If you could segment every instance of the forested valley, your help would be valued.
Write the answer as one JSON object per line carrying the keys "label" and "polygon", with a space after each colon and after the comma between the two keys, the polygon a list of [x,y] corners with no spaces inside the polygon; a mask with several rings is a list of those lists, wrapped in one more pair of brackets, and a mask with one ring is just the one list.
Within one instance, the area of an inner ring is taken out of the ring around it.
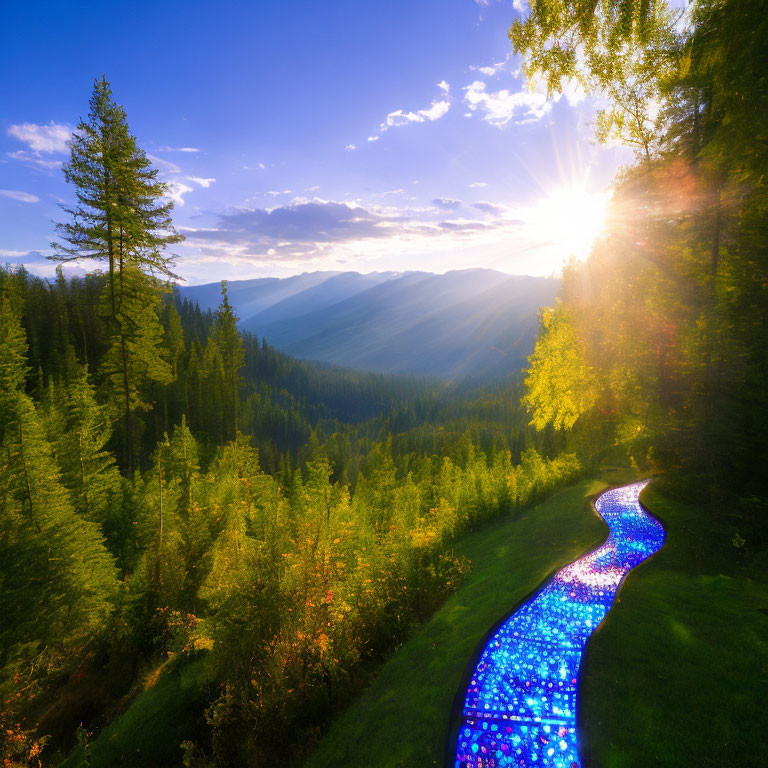
{"label": "forested valley", "polygon": [[[189,718],[196,737],[184,743],[186,764],[266,764],[300,758],[326,723],[376,668],[463,580],[471,563],[452,554],[452,541],[484,521],[519,510],[579,474],[582,462],[553,429],[536,432],[519,406],[520,382],[483,387],[360,373],[294,361],[239,329],[225,287],[218,311],[204,313],[173,291],[173,261],[165,250],[178,240],[160,182],[134,140],[105,80],[96,81],[89,118],[80,125],[65,172],[77,191],[78,205],[58,227],[60,261],[89,257],[105,267],[84,277],[40,279],[17,267],[0,269],[1,542],[2,750],[7,765],[54,764],[79,744],[78,759],[87,759],[90,738],[169,670],[194,670],[200,681]],[[166,744],[167,761],[182,761],[179,742]]]}
{"label": "forested valley", "polygon": [[219,310],[203,312],[175,291],[173,204],[104,78],[96,79],[88,115],[76,128],[64,172],[76,202],[61,213],[54,261],[82,261],[92,270],[86,277],[43,279],[17,267],[0,268],[0,749],[6,766],[88,765],[94,741],[148,691],[167,691],[177,705],[163,745],[134,765],[300,765],[332,721],[399,647],[468,577],[472,563],[454,553],[455,541],[490,519],[511,516],[602,463],[627,462],[670,494],[699,504],[701,523],[725,521],[728,555],[744,570],[764,568],[768,507],[765,487],[768,416],[768,150],[768,16],[761,0],[697,0],[682,18],[662,3],[538,0],[508,33],[526,75],[556,95],[571,80],[605,99],[596,121],[597,139],[635,148],[637,156],[616,178],[607,230],[585,261],[569,263],[556,304],[541,311],[539,336],[525,373],[491,385],[376,375],[297,361],[240,328],[223,282]]}

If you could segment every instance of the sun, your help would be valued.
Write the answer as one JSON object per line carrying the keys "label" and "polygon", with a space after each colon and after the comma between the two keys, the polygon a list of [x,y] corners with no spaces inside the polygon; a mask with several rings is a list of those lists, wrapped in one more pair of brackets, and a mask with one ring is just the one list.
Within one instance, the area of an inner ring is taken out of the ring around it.
{"label": "sun", "polygon": [[590,192],[585,184],[558,186],[535,204],[530,211],[530,223],[533,236],[541,243],[546,259],[551,262],[552,271],[559,271],[571,257],[581,260],[585,259],[596,240],[604,232],[611,192]]}

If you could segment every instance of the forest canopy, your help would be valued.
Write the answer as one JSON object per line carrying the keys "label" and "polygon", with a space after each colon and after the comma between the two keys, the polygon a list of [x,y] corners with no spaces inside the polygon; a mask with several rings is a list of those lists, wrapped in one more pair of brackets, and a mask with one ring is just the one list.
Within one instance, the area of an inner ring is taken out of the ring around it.
{"label": "forest canopy", "polygon": [[[766,502],[760,481],[767,458],[764,434],[768,421],[768,258],[766,233],[768,149],[765,142],[768,119],[768,19],[760,0],[699,0],[683,15],[660,3],[533,1],[529,18],[512,26],[510,37],[531,78],[544,77],[554,91],[572,77],[609,103],[596,119],[596,136],[602,140],[619,140],[635,149],[639,160],[616,178],[609,228],[585,263],[573,263],[565,272],[559,307],[543,315],[541,332],[531,362],[525,399],[537,427],[592,429],[628,446],[641,466],[665,470],[670,481],[702,500],[741,495],[745,507],[763,509],[759,515],[749,513],[743,525],[764,527]],[[571,393],[579,393],[580,405],[563,411]]]}

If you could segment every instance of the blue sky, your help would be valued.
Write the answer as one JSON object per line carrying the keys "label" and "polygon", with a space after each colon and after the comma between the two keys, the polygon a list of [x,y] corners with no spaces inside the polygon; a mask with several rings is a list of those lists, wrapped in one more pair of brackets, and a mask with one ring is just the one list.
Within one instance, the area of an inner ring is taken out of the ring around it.
{"label": "blue sky", "polygon": [[299,2],[132,2],[127,12],[124,4],[101,2],[43,2],[4,0],[0,14],[0,259],[45,272],[59,203],[73,198],[60,170],[70,130],[85,113],[93,79],[105,72],[141,146],[151,155],[177,202],[173,220],[188,239],[178,248],[180,273],[192,283],[294,273],[322,269],[388,270],[490,267],[520,274],[552,274],[570,251],[582,255],[597,228],[612,175],[628,157],[624,150],[596,147],[590,138],[594,102],[573,89],[554,103],[524,85],[506,33],[523,0],[303,0]]}

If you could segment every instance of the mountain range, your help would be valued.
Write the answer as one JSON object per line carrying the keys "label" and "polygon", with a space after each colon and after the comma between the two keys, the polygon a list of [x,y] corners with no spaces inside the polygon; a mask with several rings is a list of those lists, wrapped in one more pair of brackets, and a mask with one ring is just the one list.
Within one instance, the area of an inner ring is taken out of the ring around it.
{"label": "mountain range", "polygon": [[[539,308],[553,303],[560,283],[557,279],[511,275],[488,269],[469,269],[438,274],[423,272],[312,272],[285,278],[267,278],[228,282],[229,299],[239,315],[241,328],[266,339],[269,344],[302,359],[385,373],[405,373],[451,379],[496,379],[521,370],[531,351],[537,330]],[[220,283],[178,288],[181,296],[198,303],[202,310],[215,309],[220,301]]]}

